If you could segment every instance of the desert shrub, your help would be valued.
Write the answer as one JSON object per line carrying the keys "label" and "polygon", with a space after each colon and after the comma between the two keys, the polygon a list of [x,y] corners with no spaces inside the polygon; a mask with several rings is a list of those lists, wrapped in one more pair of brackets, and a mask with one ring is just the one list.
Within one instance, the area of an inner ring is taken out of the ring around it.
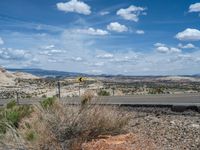
{"label": "desert shrub", "polygon": [[25,140],[32,141],[36,140],[37,136],[36,132],[32,130],[28,131],[24,134],[26,134],[25,138],[27,139]]}
{"label": "desert shrub", "polygon": [[[127,124],[129,119],[128,115],[117,107],[94,105],[95,104],[86,103],[83,108],[81,105],[66,105],[59,101],[56,101],[51,98],[48,98],[40,104],[33,107],[34,110],[29,117],[20,118],[24,115],[25,108],[14,108],[20,106],[16,106],[11,109],[14,112],[10,112],[10,121],[17,123],[18,128],[16,132],[18,135],[14,137],[20,138],[21,142],[26,149],[34,148],[35,149],[74,149],[75,147],[80,149],[82,143],[90,140],[96,138],[101,135],[112,135],[119,134],[124,132],[124,128]],[[5,137],[9,135],[7,131]],[[4,143],[13,141],[5,141]],[[11,138],[3,138],[6,139],[13,139]]]}
{"label": "desert shrub", "polygon": [[15,128],[9,124],[5,122],[3,123],[6,128],[6,130],[7,130],[5,134],[0,134],[0,149],[24,149],[22,150],[27,149],[26,147],[26,143],[25,142],[21,136],[18,132],[16,128]]}
{"label": "desert shrub", "polygon": [[6,127],[4,123],[5,122],[1,120],[0,125],[0,135],[3,134],[7,133],[6,132]]}
{"label": "desert shrub", "polygon": [[89,91],[87,91],[82,95],[81,100],[81,105],[83,106],[87,104],[91,101],[94,96],[94,94]]}
{"label": "desert shrub", "polygon": [[10,124],[15,126],[16,128],[18,125],[18,121],[19,123],[20,117],[19,112],[15,110],[8,110],[10,111],[6,111],[6,116],[5,114],[6,119]]}
{"label": "desert shrub", "polygon": [[11,101],[9,103],[8,102],[6,106],[8,110],[9,109],[10,109],[14,107],[15,105],[16,107],[16,101],[13,100]]}
{"label": "desert shrub", "polygon": [[80,105],[72,106],[63,104],[59,101],[55,101],[48,109],[40,105],[34,107],[34,111],[31,116],[33,117],[21,121],[21,123],[19,127],[19,131],[22,135],[26,141],[29,141],[27,146],[34,147],[37,149],[73,149],[75,146],[80,148],[81,144],[82,143],[98,137],[100,135],[112,135],[119,134],[124,132],[124,127],[128,124],[129,117],[117,107],[112,107],[96,105],[88,103],[83,107]]}
{"label": "desert shrub", "polygon": [[[25,144],[20,145],[23,140],[19,134],[18,131],[19,124],[22,119],[29,116],[32,112],[33,110],[31,106],[27,105],[22,106],[14,104],[16,103],[12,101],[13,102],[8,103],[7,107],[1,109],[0,112],[0,149],[19,149],[23,148],[21,146],[25,147]],[[16,146],[20,146],[21,147],[16,147]]]}
{"label": "desert shrub", "polygon": [[99,96],[110,96],[110,93],[108,91],[104,90],[100,90],[98,93]]}
{"label": "desert shrub", "polygon": [[25,96],[27,97],[25,98],[29,98],[29,99],[33,97],[29,94]]}
{"label": "desert shrub", "polygon": [[42,94],[42,98],[46,98],[48,97],[44,94],[43,96]]}
{"label": "desert shrub", "polygon": [[163,94],[164,92],[165,91],[161,88],[154,88],[150,89],[148,93],[151,94]]}
{"label": "desert shrub", "polygon": [[27,105],[23,105],[25,106],[20,106],[14,107],[11,109],[9,109],[5,110],[5,117],[6,119],[10,124],[16,126],[14,127],[18,127],[18,124],[21,119],[29,115],[30,115],[31,111],[32,113],[31,106]]}
{"label": "desert shrub", "polygon": [[7,107],[0,111],[0,133],[4,133],[6,132],[6,128],[5,123],[7,123],[15,128],[17,128],[19,123],[21,119],[29,115],[32,111],[32,110],[31,106],[27,105],[21,106],[14,105],[14,104],[12,101],[11,103],[7,105]]}
{"label": "desert shrub", "polygon": [[47,109],[51,107],[52,107],[55,102],[56,98],[54,97],[50,97],[48,98],[47,98],[41,102],[41,106],[45,109]]}

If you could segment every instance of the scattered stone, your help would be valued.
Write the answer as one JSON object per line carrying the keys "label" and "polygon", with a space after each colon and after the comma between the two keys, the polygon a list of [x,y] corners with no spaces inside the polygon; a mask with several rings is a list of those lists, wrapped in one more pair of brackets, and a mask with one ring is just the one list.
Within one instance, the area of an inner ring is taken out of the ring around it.
{"label": "scattered stone", "polygon": [[199,128],[200,126],[199,124],[191,124],[191,127],[195,128]]}
{"label": "scattered stone", "polygon": [[[156,147],[156,149],[163,150],[180,150],[184,149],[199,150],[200,148],[200,113],[194,111],[176,112],[171,111],[170,108],[154,108],[156,107],[149,108],[143,107],[137,108],[133,108],[129,107],[131,108],[122,108],[128,111],[126,112],[131,114],[130,124],[128,125],[127,130],[135,135],[141,135],[140,140],[143,136],[144,140],[146,138],[155,141]],[[159,117],[156,116],[157,112],[161,112],[160,113]],[[144,116],[145,117],[140,117],[140,116]]]}

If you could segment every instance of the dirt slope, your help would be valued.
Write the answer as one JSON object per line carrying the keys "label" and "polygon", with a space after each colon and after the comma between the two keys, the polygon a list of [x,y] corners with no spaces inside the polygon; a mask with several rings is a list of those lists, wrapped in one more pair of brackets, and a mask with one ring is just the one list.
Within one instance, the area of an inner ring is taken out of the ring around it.
{"label": "dirt slope", "polygon": [[39,77],[37,77],[27,73],[17,72],[14,73],[6,70],[4,68],[0,67],[0,86],[11,86],[15,84],[15,80],[16,78],[27,79],[35,79]]}

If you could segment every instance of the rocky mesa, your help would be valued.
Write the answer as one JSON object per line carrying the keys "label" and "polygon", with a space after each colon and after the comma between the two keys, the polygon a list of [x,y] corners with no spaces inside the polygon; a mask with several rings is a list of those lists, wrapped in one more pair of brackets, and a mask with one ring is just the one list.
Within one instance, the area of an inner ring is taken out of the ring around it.
{"label": "rocky mesa", "polygon": [[12,72],[8,71],[2,67],[0,65],[0,86],[11,86],[15,85],[15,80],[19,78],[22,79],[35,79],[40,78],[31,74],[19,72]]}

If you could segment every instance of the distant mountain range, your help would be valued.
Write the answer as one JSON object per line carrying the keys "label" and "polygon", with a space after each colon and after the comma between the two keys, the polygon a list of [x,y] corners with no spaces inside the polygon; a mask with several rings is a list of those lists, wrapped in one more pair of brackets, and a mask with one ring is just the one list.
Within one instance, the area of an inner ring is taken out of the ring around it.
{"label": "distant mountain range", "polygon": [[[85,76],[89,76],[93,77],[91,76],[107,77],[114,77],[112,76],[119,77],[130,77],[132,76],[120,75],[109,75],[105,74],[97,75],[92,75],[83,73],[71,72],[60,71],[52,70],[36,69],[35,68],[27,69],[26,68],[24,69],[7,68],[6,68],[6,70],[16,72],[22,72],[29,73],[33,75],[44,77],[74,77]],[[190,77],[191,76],[196,77],[200,77],[200,74],[195,74],[193,75],[179,75],[182,76],[186,76]],[[153,75],[149,75],[149,78],[150,77],[154,77]],[[161,77],[163,76],[154,76],[156,77]],[[143,76],[139,76],[137,77],[141,77]],[[148,76],[144,76],[144,77],[148,77]],[[165,77],[167,76],[166,74]]]}
{"label": "distant mountain range", "polygon": [[83,73],[69,72],[59,71],[51,70],[35,69],[20,69],[10,68],[6,68],[6,70],[14,72],[22,72],[29,73],[33,75],[44,77],[71,77],[84,76],[88,76],[88,75]]}
{"label": "distant mountain range", "polygon": [[195,74],[194,76],[200,77],[200,72],[199,74]]}

